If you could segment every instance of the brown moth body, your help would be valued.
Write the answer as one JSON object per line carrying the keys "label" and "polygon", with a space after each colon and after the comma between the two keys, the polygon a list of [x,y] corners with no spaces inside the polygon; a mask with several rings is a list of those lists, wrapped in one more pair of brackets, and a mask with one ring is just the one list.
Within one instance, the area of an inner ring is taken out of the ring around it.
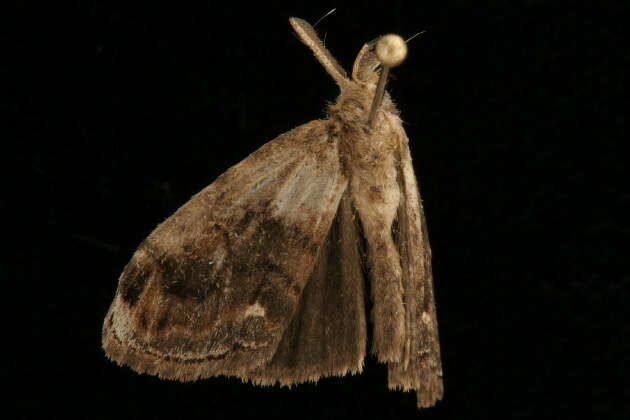
{"label": "brown moth body", "polygon": [[154,230],[139,247],[121,275],[116,295],[103,324],[103,346],[108,357],[139,372],[187,382],[216,375],[236,376],[258,384],[291,384],[362,371],[366,342],[366,275],[370,288],[373,353],[389,367],[389,388],[416,389],[419,407],[431,406],[442,397],[442,376],[427,232],[407,140],[398,112],[386,93],[371,124],[366,123],[375,94],[381,66],[374,53],[374,43],[366,44],[358,54],[350,79],[322,44],[312,27],[302,19],[290,18],[292,27],[339,85],[341,92],[337,102],[328,108],[328,118],[307,123],[277,137],[220,176]]}

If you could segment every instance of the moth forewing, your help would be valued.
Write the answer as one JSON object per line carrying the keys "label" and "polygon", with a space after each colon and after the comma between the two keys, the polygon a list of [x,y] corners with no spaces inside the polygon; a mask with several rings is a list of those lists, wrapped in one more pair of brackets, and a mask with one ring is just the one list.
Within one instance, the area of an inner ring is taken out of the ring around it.
{"label": "moth forewing", "polygon": [[104,347],[111,358],[138,371],[184,381],[222,374],[247,377],[248,373],[265,365],[272,359],[297,306],[321,246],[329,231],[348,181],[341,171],[336,143],[330,140],[328,125],[321,121],[314,121],[283,134],[255,152],[196,195],[156,229],[141,245],[121,275],[118,291],[104,325]]}
{"label": "moth forewing", "polygon": [[369,279],[373,329],[372,352],[389,366],[389,388],[416,389],[419,408],[429,406],[442,397],[441,367],[430,263],[430,248],[408,144],[399,115],[388,94],[376,88],[386,82],[385,65],[399,64],[400,51],[389,51],[377,42],[364,45],[356,59],[350,79],[318,38],[313,28],[302,19],[293,18],[289,21],[301,39],[340,86],[342,92],[324,120],[312,121],[277,137],[220,176],[154,230],[140,246],[121,275],[116,295],[103,324],[103,346],[108,357],[139,372],[185,382],[217,375],[235,376],[259,384],[291,384],[362,371],[367,339],[364,275]]}

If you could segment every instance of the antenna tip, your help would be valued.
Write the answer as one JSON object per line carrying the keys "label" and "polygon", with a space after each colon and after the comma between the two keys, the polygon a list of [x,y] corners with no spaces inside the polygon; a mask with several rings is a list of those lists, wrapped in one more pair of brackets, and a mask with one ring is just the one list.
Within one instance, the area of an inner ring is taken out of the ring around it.
{"label": "antenna tip", "polygon": [[399,65],[405,60],[407,53],[407,45],[403,38],[394,34],[390,34],[379,37],[381,38],[377,42],[375,49],[375,54],[382,65],[389,67],[394,67]]}

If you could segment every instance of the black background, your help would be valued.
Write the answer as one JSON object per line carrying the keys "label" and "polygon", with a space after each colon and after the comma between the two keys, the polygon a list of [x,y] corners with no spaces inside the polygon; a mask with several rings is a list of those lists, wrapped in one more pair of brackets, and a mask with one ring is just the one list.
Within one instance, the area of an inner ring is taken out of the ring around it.
{"label": "black background", "polygon": [[[5,289],[6,307],[17,306],[4,322],[19,329],[5,344],[5,364],[16,374],[10,403],[21,417],[288,418],[561,419],[630,419],[628,372],[628,304],[630,280],[627,268],[629,194],[625,179],[629,50],[621,35],[629,17],[623,2],[602,2],[597,8],[534,0],[505,2],[418,2],[384,1],[374,5],[322,2],[269,3],[141,3],[81,2],[71,5],[18,2],[4,17],[3,81],[7,84],[2,103],[6,193],[1,207],[7,211],[5,285],[19,287],[18,295]],[[409,36],[424,29],[428,32],[411,42],[408,60],[395,70],[389,89],[405,120],[428,222],[432,247],[446,396],[436,407],[417,412],[414,394],[386,390],[386,369],[370,357],[361,376],[326,379],[292,389],[260,388],[219,377],[185,385],[136,374],[107,360],[100,348],[101,326],[120,273],[135,248],[154,227],[225,170],[274,137],[298,125],[323,116],[324,105],[338,95],[336,85],[292,32],[286,18],[297,15],[313,23],[334,6],[339,9],[316,26],[331,51],[348,70],[361,44],[389,31]]]}

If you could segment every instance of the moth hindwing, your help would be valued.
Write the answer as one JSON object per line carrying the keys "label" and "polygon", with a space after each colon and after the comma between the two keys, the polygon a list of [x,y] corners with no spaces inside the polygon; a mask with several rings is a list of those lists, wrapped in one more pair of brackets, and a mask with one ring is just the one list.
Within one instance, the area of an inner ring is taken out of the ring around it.
{"label": "moth hindwing", "polygon": [[[384,89],[389,64],[400,58],[400,50],[385,60],[379,51],[389,51],[377,41],[364,45],[357,57],[350,78],[324,46],[313,29],[306,21],[291,17],[290,22],[300,39],[308,46],[341,89],[336,103],[328,107],[326,119],[309,122],[277,137],[240,162],[195,196],[155,229],[138,248],[120,276],[118,288],[103,325],[103,347],[109,358],[138,372],[186,382],[217,375],[235,376],[259,384],[291,384],[362,371],[366,348],[367,318],[372,324],[372,352],[389,367],[389,387],[416,391],[418,407],[430,406],[443,396],[442,375],[431,271],[431,255],[423,212],[406,136],[397,109]],[[366,298],[372,301],[371,314],[366,314]]]}

